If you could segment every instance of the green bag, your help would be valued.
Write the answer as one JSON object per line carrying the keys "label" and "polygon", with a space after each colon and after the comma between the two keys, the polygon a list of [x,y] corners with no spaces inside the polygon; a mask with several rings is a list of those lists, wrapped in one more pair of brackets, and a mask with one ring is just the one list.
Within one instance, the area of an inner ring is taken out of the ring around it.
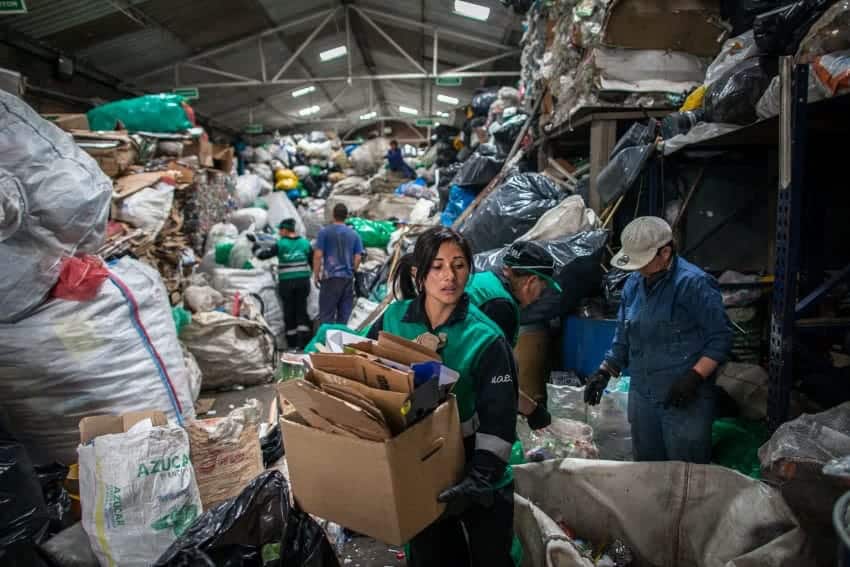
{"label": "green bag", "polygon": [[178,95],[162,93],[164,94],[147,95],[136,98],[120,100],[102,105],[90,110],[87,114],[91,130],[114,130],[118,120],[131,133],[142,131],[160,133],[174,133],[183,132],[194,127],[184,108],[184,98]]}
{"label": "green bag", "polygon": [[233,248],[234,244],[233,242],[225,242],[216,244],[215,249],[215,263],[224,266],[229,266],[230,259],[230,255]]}
{"label": "green bag", "polygon": [[351,217],[346,220],[346,224],[352,227],[359,235],[363,243],[364,247],[375,247],[384,248],[389,244],[390,238],[395,229],[394,223],[390,221],[376,221],[365,219],[358,217]]}
{"label": "green bag", "polygon": [[761,479],[760,462],[758,456],[758,449],[770,438],[765,423],[738,418],[722,418],[714,421],[712,425],[712,462],[735,470],[756,479]]}
{"label": "green bag", "polygon": [[181,307],[177,306],[177,307],[172,308],[172,316],[176,329],[178,336],[182,329],[192,321],[192,316],[190,312],[185,309]]}

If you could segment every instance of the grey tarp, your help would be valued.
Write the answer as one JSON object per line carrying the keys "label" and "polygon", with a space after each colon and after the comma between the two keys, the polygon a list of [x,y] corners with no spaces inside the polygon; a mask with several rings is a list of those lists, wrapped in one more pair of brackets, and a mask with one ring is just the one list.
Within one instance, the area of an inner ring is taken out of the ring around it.
{"label": "grey tarp", "polygon": [[579,538],[600,544],[619,538],[632,548],[638,566],[759,567],[800,567],[814,564],[807,538],[777,490],[724,467],[676,462],[637,463],[566,459],[514,466],[517,497],[515,503],[515,529],[525,549],[523,565],[539,567],[589,567],[593,564],[577,556],[557,522],[561,522],[574,529]]}

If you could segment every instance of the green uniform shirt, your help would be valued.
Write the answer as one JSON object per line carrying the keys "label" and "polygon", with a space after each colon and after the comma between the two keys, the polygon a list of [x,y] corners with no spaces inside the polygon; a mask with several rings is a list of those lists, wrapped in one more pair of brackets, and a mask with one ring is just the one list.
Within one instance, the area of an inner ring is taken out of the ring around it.
{"label": "green uniform shirt", "polygon": [[515,347],[518,341],[518,334],[520,314],[519,307],[511,293],[506,290],[500,278],[495,273],[488,271],[475,273],[470,279],[467,285],[466,290],[472,304],[479,308],[489,301],[497,299],[507,300],[514,309],[516,317],[516,323],[514,336],[506,337],[510,344]]}
{"label": "green uniform shirt", "polygon": [[277,243],[278,269],[279,280],[282,281],[300,278],[308,278],[312,275],[309,263],[309,257],[311,253],[311,247],[309,241],[301,236],[296,238],[279,238]]}

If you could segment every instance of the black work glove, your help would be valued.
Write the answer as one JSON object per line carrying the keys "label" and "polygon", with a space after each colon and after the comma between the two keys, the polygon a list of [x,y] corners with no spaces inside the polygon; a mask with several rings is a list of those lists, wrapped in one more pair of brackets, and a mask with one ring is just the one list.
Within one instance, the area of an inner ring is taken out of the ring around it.
{"label": "black work glove", "polygon": [[526,417],[529,427],[533,430],[538,430],[547,427],[551,424],[551,416],[546,407],[542,404],[538,403],[533,412]]}
{"label": "black work glove", "polygon": [[691,404],[697,398],[699,386],[702,384],[703,380],[702,376],[691,368],[686,374],[673,383],[665,400],[664,405],[665,409],[671,407],[684,408]]}
{"label": "black work glove", "polygon": [[459,483],[445,490],[438,495],[437,501],[447,505],[444,515],[453,516],[460,515],[473,505],[479,505],[489,509],[495,502],[493,485],[489,482],[490,475],[481,472],[472,467],[466,477]]}
{"label": "black work glove", "polygon": [[589,405],[597,405],[600,403],[603,393],[612,375],[602,367],[589,377],[585,387],[584,396],[585,403]]}

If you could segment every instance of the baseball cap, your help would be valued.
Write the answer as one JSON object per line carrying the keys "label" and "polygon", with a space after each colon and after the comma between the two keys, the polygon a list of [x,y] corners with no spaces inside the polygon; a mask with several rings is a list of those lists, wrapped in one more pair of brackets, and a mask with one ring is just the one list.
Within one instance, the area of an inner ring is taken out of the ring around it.
{"label": "baseball cap", "polygon": [[504,257],[504,264],[513,269],[530,273],[536,275],[546,282],[549,286],[559,292],[563,290],[554,278],[555,268],[555,261],[551,254],[542,247],[534,243],[522,241],[512,244]]}
{"label": "baseball cap", "polygon": [[611,266],[626,271],[633,271],[638,270],[650,263],[657,254],[658,249],[670,243],[673,237],[671,228],[667,222],[659,217],[648,216],[635,219],[626,226],[621,235],[622,249],[611,259]]}
{"label": "baseball cap", "polygon": [[293,231],[295,231],[296,227],[296,223],[295,219],[291,218],[286,218],[281,221],[278,225],[278,229],[283,229]]}

